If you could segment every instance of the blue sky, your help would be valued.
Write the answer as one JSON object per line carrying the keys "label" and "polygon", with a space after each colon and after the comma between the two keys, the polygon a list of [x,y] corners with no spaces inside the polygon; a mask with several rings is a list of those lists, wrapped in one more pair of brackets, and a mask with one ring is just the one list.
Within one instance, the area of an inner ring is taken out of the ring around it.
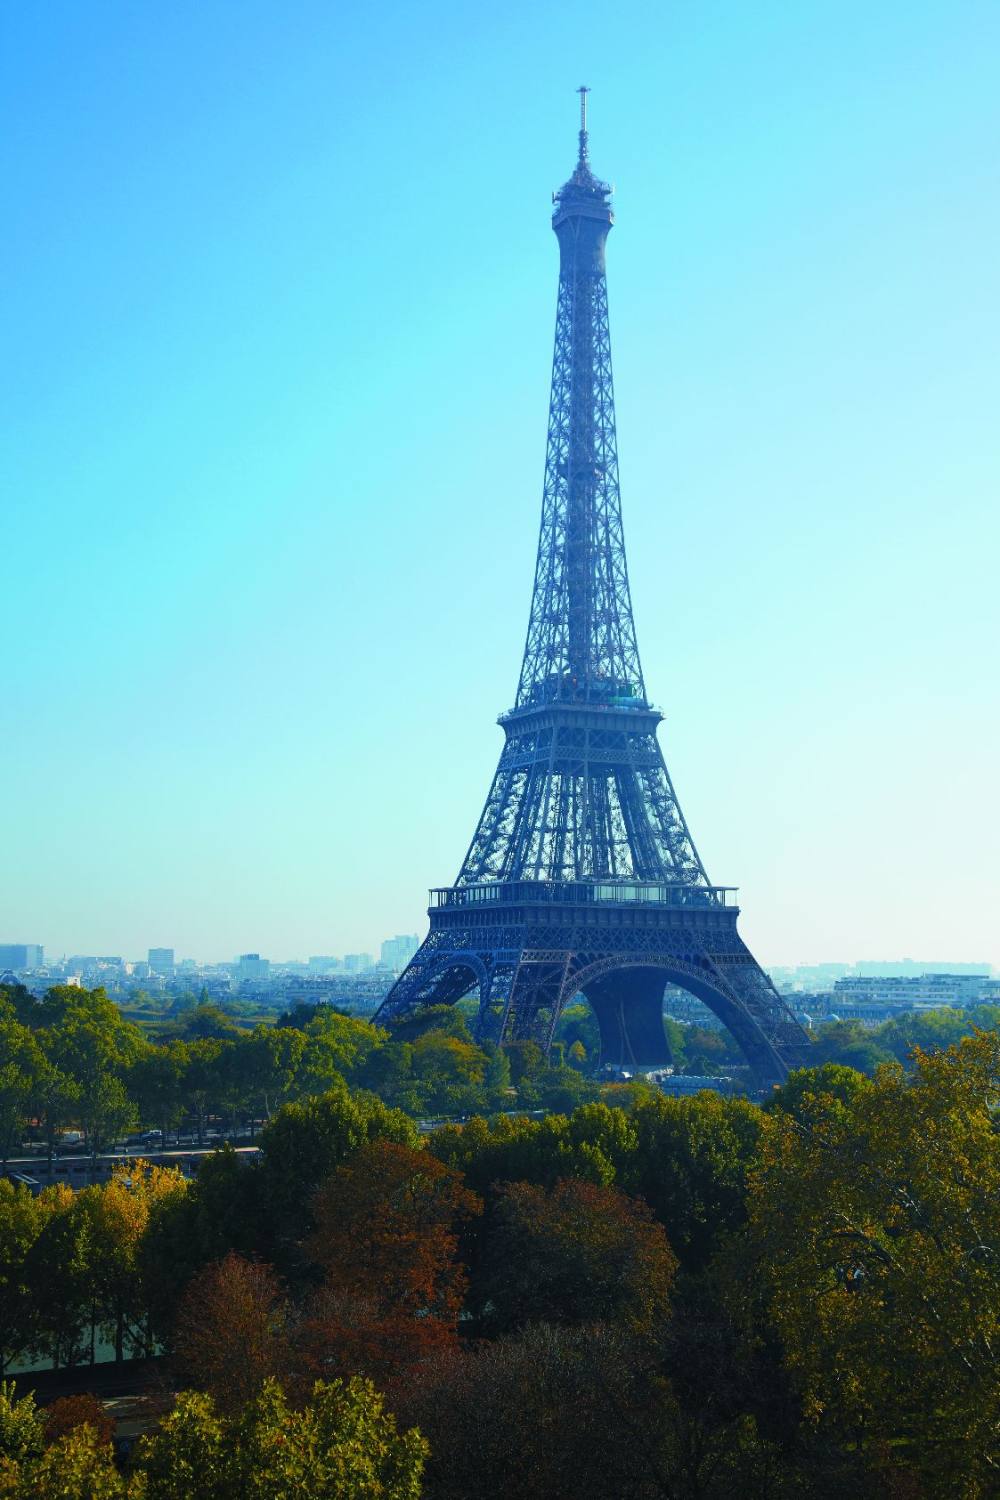
{"label": "blue sky", "polygon": [[141,954],[152,943],[204,958],[256,949],[275,958],[373,947],[387,933],[424,929],[425,888],[455,877],[502,744],[494,716],[513,702],[536,547],[557,265],[548,196],[573,167],[577,83],[591,84],[592,163],[617,188],[609,276],[626,536],[645,679],[667,716],[660,740],[711,878],[741,887],[743,933],[766,963],[906,956],[1000,962],[997,755],[1000,229],[1000,8],[991,3],[764,3],[368,6],[223,0],[157,6],[49,2],[0,14],[0,83],[5,101],[0,470],[3,525],[0,941],[43,941],[49,951]]}

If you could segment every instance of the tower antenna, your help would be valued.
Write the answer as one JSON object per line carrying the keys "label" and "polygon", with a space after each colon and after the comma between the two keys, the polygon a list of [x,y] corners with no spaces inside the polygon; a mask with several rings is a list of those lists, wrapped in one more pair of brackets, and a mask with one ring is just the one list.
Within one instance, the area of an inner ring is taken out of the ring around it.
{"label": "tower antenna", "polygon": [[580,96],[579,165],[586,165],[588,160],[587,98],[590,91],[589,86],[583,85],[576,90]]}

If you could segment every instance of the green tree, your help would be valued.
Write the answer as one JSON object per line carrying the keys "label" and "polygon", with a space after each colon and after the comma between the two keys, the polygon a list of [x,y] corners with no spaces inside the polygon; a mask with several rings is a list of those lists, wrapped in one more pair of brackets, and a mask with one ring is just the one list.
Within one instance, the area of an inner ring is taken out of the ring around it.
{"label": "green tree", "polygon": [[184,1114],[186,1073],[189,1059],[188,1049],[184,1043],[176,1040],[148,1046],[133,1059],[124,1076],[125,1085],[130,1096],[135,1102],[142,1122],[160,1129],[165,1144],[170,1131],[178,1126]]}
{"label": "green tree", "polygon": [[278,1028],[259,1026],[239,1047],[239,1056],[246,1070],[248,1097],[261,1103],[265,1120],[287,1098],[294,1086],[307,1044],[305,1034],[293,1028]]}
{"label": "green tree", "polygon": [[0,1381],[0,1494],[4,1494],[3,1483],[6,1472],[4,1465],[18,1465],[39,1457],[44,1447],[44,1424],[42,1415],[37,1408],[32,1393],[18,1399],[16,1392],[16,1382]]}
{"label": "green tree", "polygon": [[996,1494],[1000,1469],[1000,1367],[996,1357],[1000,1328],[1000,1149],[995,1113],[1000,1091],[1000,1034],[980,1033],[949,1049],[915,1057],[912,1078],[896,1063],[879,1069],[873,1083],[837,1107],[819,1108],[804,1120],[776,1110],[766,1115],[760,1161],[750,1185],[750,1229],[770,1314],[801,1387],[807,1413],[817,1424],[832,1423],[884,1470],[887,1486],[908,1474],[920,1493],[973,1497]]}
{"label": "green tree", "polygon": [[226,1092],[227,1072],[236,1043],[223,1041],[215,1037],[205,1037],[189,1043],[183,1074],[183,1095],[187,1108],[196,1116],[198,1143],[203,1146],[208,1115],[221,1107]]}
{"label": "green tree", "polygon": [[10,1500],[125,1500],[129,1488],[116,1470],[110,1444],[90,1425],[76,1426],[46,1448],[43,1421],[30,1394],[17,1400],[14,1384],[0,1383],[0,1494]]}
{"label": "green tree", "polygon": [[13,1007],[0,1003],[0,1170],[5,1171],[10,1155],[19,1148],[45,1066],[44,1057],[31,1031],[17,1020]]}
{"label": "green tree", "polygon": [[833,1063],[826,1063],[819,1067],[794,1070],[781,1086],[774,1089],[763,1106],[768,1113],[780,1110],[798,1120],[808,1120],[814,1117],[818,1109],[823,1112],[837,1106],[849,1107],[860,1092],[870,1086],[868,1078],[853,1068]]}
{"label": "green tree", "polygon": [[907,1063],[917,1049],[927,1052],[954,1045],[971,1030],[970,1019],[964,1011],[948,1008],[920,1013],[911,1013],[893,1018],[877,1030],[879,1049],[885,1049],[900,1062]]}
{"label": "green tree", "polygon": [[422,1108],[432,1114],[452,1114],[469,1112],[480,1104],[487,1063],[486,1055],[471,1042],[438,1030],[426,1031],[412,1043],[412,1074],[421,1092]]}
{"label": "green tree", "polygon": [[419,1500],[426,1445],[417,1431],[397,1432],[395,1419],[384,1410],[382,1399],[370,1383],[356,1378],[348,1382],[316,1383],[309,1401],[300,1408],[291,1408],[278,1383],[271,1380],[236,1420],[219,1416],[209,1396],[182,1394],[174,1410],[155,1434],[141,1440],[138,1461],[148,1500],[271,1500],[278,1495],[302,1500]]}
{"label": "green tree", "polygon": [[883,1063],[894,1060],[891,1051],[882,1044],[877,1034],[866,1029],[860,1021],[835,1021],[819,1027],[814,1036],[814,1066],[820,1066],[828,1062],[850,1067],[870,1075]]}
{"label": "green tree", "polygon": [[746,1180],[761,1130],[761,1110],[744,1099],[726,1099],[707,1091],[693,1097],[675,1099],[659,1094],[637,1105],[630,1118],[636,1134],[636,1148],[624,1163],[619,1179],[624,1190],[641,1197],[664,1226],[671,1244],[686,1270],[704,1267],[722,1236],[742,1226],[746,1216]]}
{"label": "green tree", "polygon": [[450,1126],[433,1132],[428,1141],[428,1150],[463,1173],[471,1189],[485,1197],[496,1182],[523,1181],[549,1186],[565,1176],[607,1185],[615,1181],[618,1155],[627,1141],[630,1127],[623,1112],[591,1103],[569,1116],[555,1115],[539,1120],[501,1115],[488,1121],[476,1116],[464,1126]]}
{"label": "green tree", "polygon": [[86,1139],[87,1148],[93,1155],[131,1125],[136,1117],[135,1108],[124,1087],[123,1076],[146,1045],[140,1029],[123,1019],[118,1009],[101,988],[91,991],[65,986],[51,988],[37,1008],[42,1025],[37,1039],[51,1066],[75,1085],[74,1110]]}
{"label": "green tree", "polygon": [[36,1292],[26,1269],[28,1257],[51,1215],[72,1199],[67,1188],[49,1189],[34,1197],[28,1188],[0,1177],[0,1374],[4,1373],[10,1364],[30,1351],[40,1340],[40,1306]]}

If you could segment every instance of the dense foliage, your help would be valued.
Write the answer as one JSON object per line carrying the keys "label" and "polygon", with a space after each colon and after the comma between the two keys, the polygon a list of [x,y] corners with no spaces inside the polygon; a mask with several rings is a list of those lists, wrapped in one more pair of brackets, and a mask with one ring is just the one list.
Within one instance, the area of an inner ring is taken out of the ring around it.
{"label": "dense foliage", "polygon": [[[103,1338],[123,1357],[166,1349],[175,1386],[189,1391],[125,1466],[114,1461],[93,1402],[52,1408],[47,1428],[25,1400],[0,1397],[0,1495],[248,1496],[280,1493],[515,1500],[517,1496],[689,1500],[841,1496],[983,1500],[1000,1492],[1000,1139],[1000,1033],[983,1030],[864,1074],[833,1059],[794,1075],[761,1106],[708,1093],[675,1100],[651,1090],[610,1091],[563,1113],[495,1112],[428,1130],[394,1099],[354,1085],[393,1046],[470,1059],[460,1015],[414,1017],[393,1039],[336,1014],[277,1028],[268,1109],[253,1162],[225,1147],[205,1159],[193,1183],[166,1169],[129,1161],[106,1186],[30,1192],[0,1180],[0,1356],[6,1364],[33,1355],[80,1368]],[[52,1000],[44,1025],[24,1028],[51,1069],[64,1019],[76,1037],[79,1061],[66,1046],[61,1069],[95,1121],[93,1058],[116,1058],[122,1081],[156,1052],[223,1041],[149,1043],[98,1003],[89,1013],[77,997]],[[296,1091],[286,1080],[324,1034],[340,1056],[331,1087]],[[538,1060],[528,1044],[499,1059],[513,1088],[538,1077]],[[265,1044],[249,1036],[259,1066]]]}

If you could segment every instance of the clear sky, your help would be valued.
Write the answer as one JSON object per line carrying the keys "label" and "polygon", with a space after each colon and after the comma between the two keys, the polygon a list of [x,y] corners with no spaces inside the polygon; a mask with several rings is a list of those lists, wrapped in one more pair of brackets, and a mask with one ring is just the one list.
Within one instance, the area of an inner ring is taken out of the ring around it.
{"label": "clear sky", "polygon": [[170,5],[11,0],[0,9],[4,229],[0,244],[1,489],[0,941],[42,941],[50,951],[142,954],[153,943],[206,959],[253,948],[274,958],[373,948],[385,934],[425,929],[425,887],[455,878],[503,742],[494,717],[513,703],[536,549],[557,269],[548,195],[573,168],[578,83],[590,84],[592,165],[617,187],[609,275],[624,513],[641,654],[670,770],[710,876],[741,888],[743,934],[766,963],[890,957],[1000,961],[998,494],[1000,490],[1000,9],[995,0],[700,0],[696,3],[329,4],[329,0],[174,0]]}

